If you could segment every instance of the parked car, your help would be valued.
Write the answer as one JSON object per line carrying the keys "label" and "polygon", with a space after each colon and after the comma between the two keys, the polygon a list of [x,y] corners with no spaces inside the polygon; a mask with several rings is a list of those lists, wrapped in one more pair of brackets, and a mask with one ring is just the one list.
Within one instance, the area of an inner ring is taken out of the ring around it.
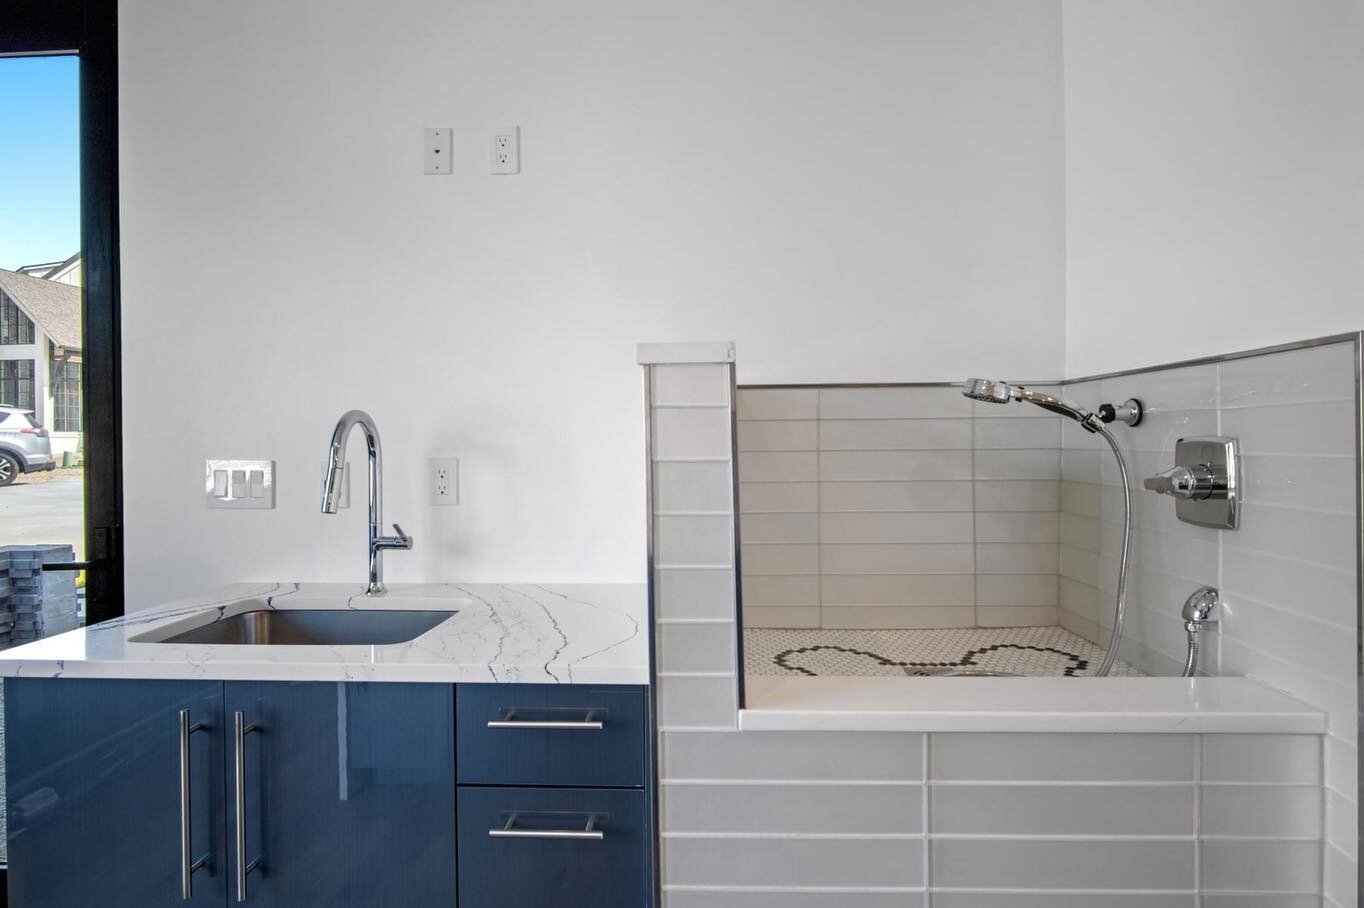
{"label": "parked car", "polygon": [[0,404],[0,487],[9,485],[22,473],[49,471],[56,468],[48,430],[34,420],[32,411]]}

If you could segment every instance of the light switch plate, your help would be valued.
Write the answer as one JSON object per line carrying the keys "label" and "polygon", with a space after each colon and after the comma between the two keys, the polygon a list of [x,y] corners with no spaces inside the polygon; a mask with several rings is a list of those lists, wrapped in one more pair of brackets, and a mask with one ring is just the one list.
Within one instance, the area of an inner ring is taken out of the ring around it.
{"label": "light switch plate", "polygon": [[205,475],[205,499],[208,507],[218,509],[273,509],[275,493],[274,474],[274,462],[270,460],[207,460]]}

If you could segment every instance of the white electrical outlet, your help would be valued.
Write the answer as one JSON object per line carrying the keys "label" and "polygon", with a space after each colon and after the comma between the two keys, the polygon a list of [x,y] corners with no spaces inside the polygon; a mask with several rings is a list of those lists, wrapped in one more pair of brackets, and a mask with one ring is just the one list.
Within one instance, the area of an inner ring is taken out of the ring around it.
{"label": "white electrical outlet", "polygon": [[451,128],[425,128],[424,135],[425,174],[449,175],[452,171],[451,150]]}
{"label": "white electrical outlet", "polygon": [[453,506],[459,504],[459,458],[430,458],[428,471],[430,487],[431,502],[433,506]]}
{"label": "white electrical outlet", "polygon": [[520,172],[519,136],[519,126],[507,126],[495,129],[492,137],[491,150],[491,174],[515,174]]}

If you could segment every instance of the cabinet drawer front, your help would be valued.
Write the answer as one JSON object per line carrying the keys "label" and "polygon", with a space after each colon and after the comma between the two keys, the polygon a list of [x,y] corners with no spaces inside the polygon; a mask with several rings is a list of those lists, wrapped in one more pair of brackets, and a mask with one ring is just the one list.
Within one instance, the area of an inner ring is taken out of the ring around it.
{"label": "cabinet drawer front", "polygon": [[643,790],[461,787],[458,792],[458,893],[460,908],[644,908],[649,904],[646,858],[646,804]]}
{"label": "cabinet drawer front", "polygon": [[460,685],[456,687],[457,771],[460,783],[485,784],[636,787],[645,785],[645,750],[648,731],[644,687],[624,686],[492,684]]}

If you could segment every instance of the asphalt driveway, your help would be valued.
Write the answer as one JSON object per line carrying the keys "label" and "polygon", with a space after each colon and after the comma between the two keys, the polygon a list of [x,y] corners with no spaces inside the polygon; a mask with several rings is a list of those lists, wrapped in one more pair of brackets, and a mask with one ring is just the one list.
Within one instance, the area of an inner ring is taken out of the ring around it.
{"label": "asphalt driveway", "polygon": [[53,477],[45,481],[27,482],[21,476],[14,484],[0,489],[0,545],[17,544],[69,544],[74,547],[77,560],[83,557],[84,531],[83,506],[83,478],[79,475]]}

